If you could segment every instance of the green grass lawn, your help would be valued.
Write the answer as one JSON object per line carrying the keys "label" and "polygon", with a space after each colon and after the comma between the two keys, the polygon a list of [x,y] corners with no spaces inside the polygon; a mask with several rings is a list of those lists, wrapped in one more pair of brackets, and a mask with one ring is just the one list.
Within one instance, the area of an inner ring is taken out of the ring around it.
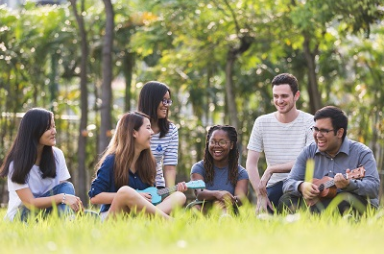
{"label": "green grass lawn", "polygon": [[[63,253],[67,254],[74,253],[232,253],[236,254],[249,253],[377,253],[383,253],[384,227],[384,208],[361,218],[343,217],[325,213],[320,216],[303,212],[293,215],[265,216],[256,216],[252,206],[242,207],[238,217],[221,217],[219,213],[213,213],[204,217],[184,210],[176,211],[173,215],[175,221],[165,221],[158,218],[151,219],[141,216],[123,218],[104,222],[88,217],[78,217],[73,220],[52,218],[36,223],[25,224],[20,222],[0,221],[0,253]],[[0,212],[1,218],[6,214],[3,208]]]}

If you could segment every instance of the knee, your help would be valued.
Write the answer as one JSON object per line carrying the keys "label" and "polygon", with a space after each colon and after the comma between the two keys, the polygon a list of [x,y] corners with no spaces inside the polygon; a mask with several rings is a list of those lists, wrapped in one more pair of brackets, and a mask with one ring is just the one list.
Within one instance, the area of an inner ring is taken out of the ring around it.
{"label": "knee", "polygon": [[75,190],[74,185],[70,182],[63,182],[58,185],[59,189],[58,187],[58,193],[64,193],[68,194],[75,195]]}
{"label": "knee", "polygon": [[115,198],[113,199],[118,200],[131,201],[136,199],[139,195],[138,194],[135,190],[128,186],[122,186],[117,192]]}
{"label": "knee", "polygon": [[174,200],[180,205],[184,205],[185,204],[187,199],[186,200],[186,195],[183,193],[179,191],[175,191],[177,192],[173,193],[173,195],[172,195]]}

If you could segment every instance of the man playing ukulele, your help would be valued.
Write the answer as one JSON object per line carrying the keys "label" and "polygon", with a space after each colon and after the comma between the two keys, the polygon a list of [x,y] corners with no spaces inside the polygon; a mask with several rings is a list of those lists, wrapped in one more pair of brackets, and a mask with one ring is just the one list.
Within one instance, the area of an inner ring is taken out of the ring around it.
{"label": "man playing ukulele", "polygon": [[[303,204],[302,199],[309,206],[312,211],[319,212],[326,208],[334,198],[338,198],[335,201],[341,214],[347,211],[351,208],[361,213],[365,211],[368,205],[377,208],[379,204],[379,198],[378,200],[380,182],[375,159],[371,150],[363,144],[346,138],[348,122],[347,117],[341,109],[331,106],[327,106],[317,111],[314,117],[315,123],[312,129],[315,142],[304,148],[297,159],[288,177],[284,182],[283,187],[284,194],[280,200],[279,205],[279,210],[286,208],[293,211],[299,206]],[[305,181],[306,165],[309,159],[314,159],[313,181]]]}

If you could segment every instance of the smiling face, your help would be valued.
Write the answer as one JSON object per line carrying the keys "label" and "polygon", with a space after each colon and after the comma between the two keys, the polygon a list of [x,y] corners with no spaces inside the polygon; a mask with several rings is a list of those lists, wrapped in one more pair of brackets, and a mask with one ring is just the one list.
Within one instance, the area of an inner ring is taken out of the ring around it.
{"label": "smiling face", "polygon": [[39,144],[43,146],[54,146],[56,143],[56,139],[55,137],[56,133],[56,129],[55,122],[53,116],[52,117],[51,122],[51,126],[43,133],[39,140]]}
{"label": "smiling face", "polygon": [[160,102],[157,109],[157,115],[158,119],[163,119],[167,117],[169,108],[170,106],[169,104],[165,104],[164,105],[163,100],[170,100],[171,98],[169,92],[167,91],[163,97],[163,98]]}
{"label": "smiling face", "polygon": [[135,139],[135,147],[139,148],[140,150],[149,149],[150,147],[150,142],[153,132],[152,127],[151,129],[151,124],[149,119],[145,117],[143,120],[143,124],[141,126],[138,131],[134,130],[133,136]]}
{"label": "smiling face", "polygon": [[287,84],[284,84],[280,85],[274,85],[272,90],[273,92],[273,101],[276,108],[279,113],[284,114],[289,113],[291,110],[296,108],[296,101],[299,99],[300,93],[298,92],[294,95],[289,85]]}
{"label": "smiling face", "polygon": [[342,137],[344,132],[343,128],[337,130],[336,135],[333,129],[334,129],[332,125],[331,118],[323,118],[321,119],[317,119],[314,126],[315,127],[320,130],[332,130],[327,133],[319,131],[313,133],[314,138],[319,150],[322,152],[326,152],[328,154],[333,157],[336,155],[339,150],[342,143]]}
{"label": "smiling face", "polygon": [[227,132],[223,130],[215,130],[212,134],[208,142],[208,148],[209,152],[213,158],[214,162],[215,165],[221,167],[225,166],[228,162],[228,156],[230,151],[233,147],[233,143],[229,140]]}

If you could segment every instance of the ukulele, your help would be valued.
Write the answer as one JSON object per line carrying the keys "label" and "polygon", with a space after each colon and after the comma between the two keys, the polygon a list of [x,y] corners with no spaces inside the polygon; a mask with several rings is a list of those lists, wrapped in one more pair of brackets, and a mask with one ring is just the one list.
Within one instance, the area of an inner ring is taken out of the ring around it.
{"label": "ukulele", "polygon": [[[142,193],[149,193],[151,196],[151,200],[152,204],[156,205],[160,203],[164,197],[168,196],[170,193],[176,191],[177,187],[178,186],[175,186],[171,187],[158,189],[155,187],[149,187],[143,190],[136,190],[137,192]],[[205,187],[205,182],[202,180],[197,180],[195,181],[191,181],[186,183],[186,186],[190,189],[204,189]]]}
{"label": "ukulele", "polygon": [[[337,193],[337,189],[334,182],[334,179],[330,177],[326,176],[322,177],[324,178],[318,179],[314,178],[313,180],[313,184],[315,184],[318,188],[320,192],[317,198],[309,200],[306,200],[307,205],[311,206],[315,205],[318,201],[319,200],[327,198],[331,198],[335,197]],[[345,174],[342,176],[346,179],[360,179],[364,177],[365,175],[365,170],[364,166],[359,166],[361,167],[356,168]]]}

